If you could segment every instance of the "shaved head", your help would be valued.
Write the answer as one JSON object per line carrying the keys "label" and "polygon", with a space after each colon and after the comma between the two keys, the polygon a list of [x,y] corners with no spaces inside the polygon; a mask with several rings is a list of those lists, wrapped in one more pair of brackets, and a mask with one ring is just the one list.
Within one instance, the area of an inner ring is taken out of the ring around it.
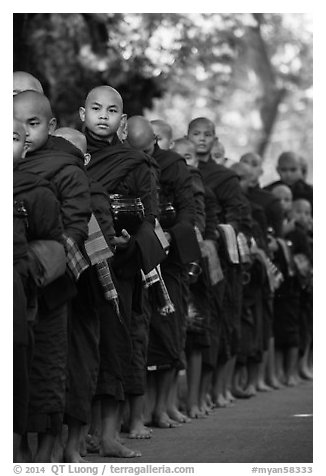
{"label": "shaved head", "polygon": [[249,152],[244,154],[240,157],[240,163],[242,163],[250,165],[253,169],[256,179],[256,185],[258,182],[258,180],[260,176],[261,176],[263,172],[262,165],[263,162],[261,156],[258,154],[253,152]]}
{"label": "shaved head", "polygon": [[155,132],[157,129],[160,133],[170,140],[172,139],[172,135],[173,135],[171,126],[166,122],[158,119],[159,120],[152,120],[151,123]]}
{"label": "shaved head", "polygon": [[13,73],[13,94],[15,95],[19,93],[24,91],[31,90],[41,93],[43,93],[43,88],[39,80],[29,73],[22,71],[17,71]]}
{"label": "shaved head", "polygon": [[230,169],[234,171],[238,177],[240,181],[240,184],[243,190],[247,191],[249,186],[253,184],[255,180],[255,175],[252,167],[248,164],[240,162],[238,162],[233,164],[230,168]]}
{"label": "shaved head", "polygon": [[48,119],[52,119],[53,115],[50,103],[47,97],[42,93],[34,91],[29,90],[17,94],[14,98],[14,115],[19,118],[17,113],[21,111],[25,108],[25,110],[29,109],[30,111],[34,111],[36,115],[40,114]]}
{"label": "shaved head", "polygon": [[154,149],[155,139],[155,135],[151,123],[146,119],[142,116],[133,116],[128,119],[128,135],[127,139],[130,145],[136,149],[141,150],[151,155]]}
{"label": "shaved head", "polygon": [[58,137],[62,137],[63,138],[70,142],[84,154],[86,153],[87,149],[87,141],[85,135],[79,131],[75,129],[67,127],[64,127],[56,129],[53,135]]}
{"label": "shaved head", "polygon": [[24,91],[14,96],[13,101],[13,112],[15,117],[23,123],[26,133],[26,139],[25,143],[27,155],[41,148],[46,142],[50,134],[54,132],[56,124],[56,120],[53,116],[50,103],[48,99],[44,94],[34,91]]}
{"label": "shaved head", "polygon": [[123,108],[123,102],[122,98],[120,94],[117,90],[110,86],[106,85],[102,85],[94,88],[89,92],[86,98],[85,105],[87,105],[97,100],[98,97],[102,98],[104,96],[114,104],[118,106],[121,110],[122,112]]}
{"label": "shaved head", "polygon": [[203,117],[199,117],[194,119],[189,123],[188,130],[188,134],[195,127],[203,125],[211,129],[214,135],[215,135],[215,126],[213,122],[207,118]]}
{"label": "shaved head", "polygon": [[194,151],[195,151],[195,146],[192,141],[191,141],[186,137],[182,137],[180,138],[179,138],[174,141],[174,145],[173,150],[177,150],[179,146],[186,146],[190,148]]}
{"label": "shaved head", "polygon": [[278,159],[278,164],[279,166],[285,164],[291,163],[292,164],[298,164],[300,163],[300,159],[299,155],[291,151],[286,151],[282,153],[281,153]]}

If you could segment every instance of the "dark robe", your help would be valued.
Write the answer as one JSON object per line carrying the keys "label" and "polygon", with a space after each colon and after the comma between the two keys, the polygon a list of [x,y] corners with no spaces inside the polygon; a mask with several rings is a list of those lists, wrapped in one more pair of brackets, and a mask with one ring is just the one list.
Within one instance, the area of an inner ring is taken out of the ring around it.
{"label": "dark robe", "polygon": [[148,223],[153,225],[158,212],[156,181],[152,170],[155,165],[152,162],[150,157],[145,154],[130,147],[128,143],[121,143],[115,137],[112,144],[99,140],[93,138],[86,130],[86,134],[88,146],[88,150],[92,157],[87,169],[90,177],[99,182],[103,187],[108,195],[113,194],[120,194],[129,198],[140,198],[144,206],[145,220],[134,236],[138,249],[138,257],[134,256],[138,263],[134,262],[135,270],[141,266],[144,272],[147,273],[160,263],[165,257],[164,251],[158,241],[153,229]]}
{"label": "dark robe", "polygon": [[[251,226],[248,208],[243,195],[237,175],[232,171],[221,165],[216,164],[211,157],[207,162],[199,162],[199,169],[201,172],[205,186],[209,187],[214,192],[219,207],[218,212],[219,223],[231,224],[237,234],[240,230],[247,234]],[[219,348],[220,358],[224,361],[236,354],[239,346],[241,329],[240,323],[241,315],[242,283],[241,265],[229,263],[223,242],[220,239],[219,246],[219,253],[225,280],[223,292],[223,304],[220,306],[222,319],[220,342]]]}
{"label": "dark robe", "polygon": [[194,230],[195,218],[195,205],[193,196],[192,181],[188,166],[182,157],[174,152],[160,149],[156,144],[153,155],[159,167],[160,203],[172,203],[175,210],[175,220],[167,229],[172,239],[168,256],[161,265],[162,275],[172,301],[175,307],[175,313],[171,316],[162,316],[159,312],[155,301],[151,302],[152,310],[148,356],[148,366],[154,368],[183,368],[185,364],[184,352],[186,335],[186,324],[185,320],[186,310],[186,302],[185,298],[187,283],[187,264],[200,258],[200,251]]}
{"label": "dark robe", "polygon": [[219,212],[219,222],[231,224],[236,231],[241,231],[241,222],[243,214],[242,212],[244,207],[243,198],[243,194],[241,190],[238,177],[234,172],[221,165],[217,164],[211,158],[206,162],[199,162],[199,169],[202,175],[205,185],[211,188],[215,194],[220,207]]}
{"label": "dark robe", "polygon": [[267,226],[273,228],[276,237],[280,237],[282,234],[283,212],[280,200],[276,197],[270,192],[261,188],[259,185],[249,188],[247,195],[250,201],[255,203],[263,207],[265,214],[267,222]]}
{"label": "dark robe", "polygon": [[[141,267],[146,274],[160,263],[166,256],[156,236],[153,227],[158,210],[157,205],[157,186],[153,170],[155,166],[149,156],[130,147],[128,143],[122,144],[115,135],[111,144],[94,138],[86,131],[88,150],[92,157],[87,169],[89,176],[100,183],[103,187],[107,195],[114,194],[119,194],[129,198],[140,198],[144,207],[145,218],[138,230],[132,237],[127,249],[117,251],[112,261],[112,269],[116,278],[116,286],[123,311],[124,321],[123,325],[116,321],[117,316],[110,314],[114,327],[110,338],[110,331],[103,313],[109,304],[103,302],[100,306],[101,333],[100,348],[102,359],[97,390],[97,395],[110,395],[119,400],[124,400],[124,393],[144,394],[145,359],[137,359],[138,354],[146,354],[146,340],[142,336],[142,324],[146,325],[148,318],[143,305],[143,292],[140,271]],[[111,337],[115,338],[114,347],[108,349],[106,345]],[[130,359],[130,344],[132,338],[132,355]]]}
{"label": "dark robe", "polygon": [[[25,356],[24,371],[29,373],[28,380],[30,398],[26,397],[25,405],[29,405],[29,422],[25,424],[25,430],[32,431],[47,431],[58,432],[61,427],[63,408],[65,384],[66,346],[66,315],[59,305],[59,311],[51,323],[48,318],[51,313],[44,313],[42,307],[42,297],[39,301],[39,310],[36,322],[33,327],[34,339],[34,349],[30,348]],[[63,229],[59,213],[59,205],[49,183],[36,175],[19,171],[14,171],[14,200],[24,202],[27,214],[26,240],[47,239],[61,241]],[[20,359],[14,356],[14,364],[17,371],[18,362],[22,362],[22,351],[19,352]],[[27,304],[31,297],[30,279],[27,294]],[[33,357],[30,370],[29,370],[27,360],[33,352]],[[26,391],[26,386],[22,386],[22,392]],[[23,372],[18,373],[22,379]],[[33,329],[29,327],[29,334]],[[23,398],[23,392],[20,398]]]}
{"label": "dark robe", "polygon": [[[289,267],[281,248],[275,254],[275,262],[283,274],[284,280],[275,293],[274,304],[274,321],[275,347],[282,349],[287,349],[291,347],[299,347],[300,343],[300,302],[302,286],[300,281],[300,277],[293,267],[293,261]],[[291,261],[293,260],[293,256],[297,254],[305,254],[309,260],[311,257],[311,251],[307,237],[301,228],[297,226],[294,230],[286,234],[285,238],[290,245],[290,251]]]}

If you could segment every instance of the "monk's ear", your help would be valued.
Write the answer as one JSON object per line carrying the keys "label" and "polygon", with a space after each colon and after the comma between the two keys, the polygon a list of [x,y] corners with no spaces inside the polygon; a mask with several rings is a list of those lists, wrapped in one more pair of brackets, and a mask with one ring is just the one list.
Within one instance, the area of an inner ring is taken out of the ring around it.
{"label": "monk's ear", "polygon": [[79,110],[79,115],[82,122],[85,122],[85,109],[84,107],[80,107]]}
{"label": "monk's ear", "polygon": [[125,125],[127,121],[128,117],[127,118],[127,114],[122,114],[121,117],[120,121],[120,125]]}
{"label": "monk's ear", "polygon": [[169,148],[172,149],[173,149],[174,145],[175,145],[175,141],[173,140],[171,140],[170,143]]}
{"label": "monk's ear", "polygon": [[49,120],[48,128],[50,136],[51,135],[53,134],[55,130],[57,125],[57,121],[54,117]]}

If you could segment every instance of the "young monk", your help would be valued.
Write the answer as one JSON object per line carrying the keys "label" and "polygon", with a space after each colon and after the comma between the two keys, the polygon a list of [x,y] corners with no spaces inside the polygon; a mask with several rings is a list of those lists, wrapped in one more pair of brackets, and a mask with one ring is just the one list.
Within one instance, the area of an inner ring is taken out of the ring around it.
{"label": "young monk", "polygon": [[14,422],[14,461],[25,462],[31,462],[31,454],[27,452],[26,444],[22,444],[21,437],[26,434],[28,419],[28,409],[30,389],[29,381],[30,359],[33,352],[33,328],[37,328],[37,302],[36,273],[38,269],[37,264],[30,253],[27,257],[30,242],[34,240],[53,240],[61,243],[62,227],[59,212],[59,204],[51,188],[50,183],[34,174],[20,171],[19,167],[25,152],[25,130],[22,123],[14,118],[14,170],[13,174],[14,198],[14,272],[14,291],[19,292],[19,298],[21,302],[14,299],[14,389],[14,406],[13,410]]}
{"label": "young monk", "polygon": [[[184,159],[174,152],[162,150],[156,143],[156,138],[151,125],[143,116],[133,116],[128,121],[128,141],[132,146],[149,154],[156,160],[160,170],[159,181],[160,185],[161,223],[170,244],[170,250],[168,256],[162,263],[161,267],[162,275],[175,308],[175,316],[162,316],[153,306],[151,318],[148,357],[148,368],[152,368],[150,386],[156,395],[155,405],[151,416],[155,425],[164,428],[173,428],[179,424],[177,420],[184,421],[184,416],[180,414],[176,406],[176,397],[178,377],[178,370],[184,367],[183,351],[185,340],[185,310],[182,295],[182,282],[185,278],[186,270],[185,265],[200,256],[193,225],[195,216],[191,179]],[[163,212],[168,204],[174,208],[175,216],[163,222]],[[171,404],[168,410],[169,396]]]}
{"label": "young monk", "polygon": [[[208,118],[200,117],[191,121],[188,127],[188,137],[196,145],[196,153],[199,159],[199,169],[202,174],[205,185],[211,188],[215,194],[219,207],[218,217],[220,223],[230,225],[229,230],[234,234],[241,230],[241,224],[247,213],[238,179],[234,173],[223,166],[216,164],[211,157],[211,151],[216,137],[214,124]],[[223,271],[225,278],[226,289],[223,299],[223,336],[222,341],[225,349],[220,348],[222,354],[216,375],[216,389],[218,405],[223,406],[234,399],[230,390],[240,335],[241,296],[242,292],[241,273],[237,250],[233,250],[235,254],[231,263],[227,248],[222,247],[225,255],[221,255]],[[223,394],[228,395],[226,400]],[[220,240],[223,247],[224,242]]]}
{"label": "young monk", "polygon": [[151,123],[152,126],[157,139],[157,143],[160,148],[164,150],[168,150],[172,148],[174,143],[173,138],[173,132],[171,126],[165,121],[157,119],[158,120],[152,120]]}
{"label": "young monk", "polygon": [[[270,235],[266,239],[274,239],[281,236],[283,232],[283,210],[279,199],[269,191],[263,189],[258,182],[263,172],[262,159],[257,153],[251,152],[243,154],[240,158],[240,162],[249,165],[253,174],[253,179],[248,188],[247,195],[250,202],[262,207],[264,211]],[[280,383],[277,380],[275,372],[274,338],[273,333],[273,293],[268,287],[264,287],[263,293],[264,321],[264,340],[266,349],[264,356],[259,372],[260,387],[263,388],[266,384],[270,387],[276,389],[280,387]],[[267,247],[266,252],[271,257]],[[265,377],[266,372],[266,383],[264,383]]]}
{"label": "young monk", "polygon": [[[255,244],[255,248],[259,253],[250,252],[250,260],[246,265],[245,273],[249,278],[244,283],[243,287],[241,351],[237,361],[238,365],[238,378],[241,374],[244,364],[247,370],[247,381],[244,387],[238,387],[236,395],[246,398],[256,395],[257,391],[265,391],[269,390],[262,377],[259,373],[260,368],[263,358],[264,345],[263,344],[263,283],[267,284],[267,277],[264,262],[260,257],[261,253],[265,253],[267,242],[267,223],[263,208],[248,199],[248,191],[254,177],[254,173],[251,166],[242,162],[238,162],[230,167],[239,176],[240,185],[249,204],[251,212],[253,225],[251,231],[250,241],[254,240]],[[239,383],[241,379],[239,377],[236,382]]]}
{"label": "young monk", "polygon": [[[125,347],[124,356],[127,362],[130,358],[130,349],[127,344],[131,340],[116,312],[113,303],[104,299],[102,287],[99,282],[97,269],[98,263],[93,266],[95,272],[92,281],[94,298],[91,305],[96,308],[99,318],[99,324],[96,318],[86,320],[83,324],[83,332],[79,332],[78,339],[71,338],[71,348],[68,362],[69,376],[66,409],[66,417],[76,414],[80,417],[72,422],[68,417],[68,439],[65,450],[65,459],[71,459],[82,462],[80,455],[80,441],[82,424],[90,424],[90,405],[95,392],[96,381],[98,389],[103,385],[103,368],[108,365],[115,369],[116,374],[122,365],[119,355],[118,343],[124,342]],[[115,237],[109,199],[101,185],[93,180],[90,180],[91,201],[92,211],[103,234],[103,240],[102,258],[106,254],[113,257],[111,249],[127,245],[130,237],[125,229],[122,237]],[[60,128],[55,131],[55,136],[64,138],[76,146],[88,162],[91,158],[87,152],[87,143],[85,135],[75,129],[67,128]],[[94,355],[92,359],[89,352],[87,362],[81,357],[87,347],[92,347]],[[81,420],[81,411],[77,412],[76,407],[84,408],[88,406],[88,414]],[[84,297],[79,297],[76,305],[85,307]],[[83,313],[79,312],[75,315],[80,322]],[[73,326],[75,334],[79,324],[75,322]],[[79,405],[78,396],[83,399],[83,406]],[[87,386],[79,381],[86,380]],[[88,316],[93,314],[88,310]],[[100,357],[100,363],[98,359],[98,353]],[[108,354],[111,359],[108,362]],[[83,294],[87,294],[85,289]],[[84,378],[80,378],[81,373]]]}
{"label": "young monk", "polygon": [[[313,376],[312,369],[312,361],[311,357],[312,351],[313,325],[313,296],[312,273],[309,274],[303,282],[300,295],[300,337],[299,360],[299,376],[305,379],[311,380]],[[291,215],[295,221],[296,227],[300,229],[305,235],[309,244],[311,261],[312,266],[312,251],[313,247],[312,240],[312,212],[310,203],[306,200],[302,199],[298,199],[293,202]]]}
{"label": "young monk", "polygon": [[28,72],[20,71],[15,71],[13,74],[13,96],[19,93],[27,90],[31,90],[36,91],[43,94],[43,88],[39,80]]}
{"label": "young monk", "polygon": [[[137,344],[144,347],[143,331],[147,318],[142,307],[141,268],[147,273],[155,267],[164,258],[165,254],[154,233],[154,224],[157,211],[156,186],[153,180],[152,164],[145,155],[131,149],[129,144],[120,142],[116,134],[124,116],[122,99],[119,92],[109,86],[100,86],[90,91],[85,102],[85,106],[80,108],[80,116],[85,128],[88,150],[92,157],[88,167],[88,172],[91,177],[101,183],[107,194],[119,194],[125,197],[139,197],[143,203],[145,217],[137,232],[133,235],[128,266],[123,255],[120,261],[116,255],[114,262],[114,268],[118,282],[118,290],[125,308],[126,325],[130,333],[137,336],[137,330],[141,333],[141,337],[133,337],[134,349]],[[144,427],[141,416],[143,402],[142,397],[145,387],[145,363],[132,358],[131,363],[138,367],[124,375],[123,392],[115,395],[105,395],[101,402],[102,412],[101,454],[107,456],[130,457],[140,456],[139,452],[132,451],[120,443],[115,437],[120,429],[120,410],[126,394],[130,394],[131,410],[130,435],[149,436],[149,430]]]}
{"label": "young monk", "polygon": [[[67,303],[76,293],[75,281],[81,271],[89,266],[80,254],[81,269],[69,266],[69,273],[53,282],[44,289],[41,300],[38,326],[35,330],[36,345],[31,374],[32,393],[30,402],[29,431],[39,432],[39,446],[35,458],[36,462],[50,462],[55,436],[61,433],[65,395],[65,376],[67,360]],[[88,180],[84,170],[83,159],[58,149],[59,138],[54,138],[48,135],[54,131],[56,124],[49,101],[43,94],[33,91],[25,91],[14,96],[14,113],[23,122],[26,132],[26,144],[27,148],[26,159],[20,163],[21,170],[33,172],[51,181],[60,204],[66,246],[72,251],[71,243],[81,249],[88,234],[88,222],[91,212]]]}
{"label": "young monk", "polygon": [[208,386],[212,373],[212,367],[207,356],[214,354],[213,365],[217,360],[217,344],[218,336],[216,322],[217,314],[212,294],[212,284],[216,284],[210,280],[209,267],[211,263],[212,246],[214,251],[215,232],[217,224],[216,204],[213,192],[205,188],[198,168],[198,161],[194,144],[188,138],[180,138],[175,141],[173,148],[178,154],[185,158],[193,180],[193,189],[196,208],[196,226],[200,233],[201,238],[199,242],[201,248],[202,256],[198,263],[202,269],[199,276],[190,286],[190,295],[188,301],[186,353],[187,357],[187,376],[188,382],[187,405],[188,413],[191,418],[200,418],[209,413],[206,399],[208,391]]}
{"label": "young monk", "polygon": [[292,194],[290,188],[285,185],[278,185],[272,190],[274,194],[280,198],[286,219],[284,230],[284,238],[286,242],[278,241],[278,249],[274,252],[275,260],[279,265],[284,277],[284,281],[275,294],[274,303],[274,324],[276,355],[276,366],[279,378],[284,383],[289,386],[294,386],[299,383],[298,370],[298,360],[300,332],[300,294],[301,286],[299,276],[295,266],[295,261],[296,255],[304,255],[309,261],[310,257],[309,246],[303,233],[295,227],[295,224],[290,217],[292,206]]}
{"label": "young monk", "polygon": [[292,151],[285,151],[280,154],[278,160],[276,169],[280,176],[280,180],[272,183],[265,188],[269,190],[273,189],[277,185],[284,184],[290,187],[294,200],[301,198],[308,200],[313,208],[313,187],[305,182],[302,175],[302,169],[300,156]]}

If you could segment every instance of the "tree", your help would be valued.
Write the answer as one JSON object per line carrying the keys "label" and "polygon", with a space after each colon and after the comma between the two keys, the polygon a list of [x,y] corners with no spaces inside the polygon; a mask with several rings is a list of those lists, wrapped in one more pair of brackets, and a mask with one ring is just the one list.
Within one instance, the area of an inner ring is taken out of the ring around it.
{"label": "tree", "polygon": [[[219,132],[225,137],[231,154],[237,155],[246,147],[268,155],[275,130],[282,122],[293,123],[295,133],[298,125],[296,100],[306,108],[299,113],[311,130],[311,118],[312,54],[311,50],[312,36],[307,14],[254,14],[216,13],[204,14],[192,13],[78,14],[14,14],[14,68],[29,71],[40,79],[62,125],[78,124],[78,109],[91,87],[100,84],[111,84],[121,92],[128,115],[145,114],[149,117],[160,115],[172,122],[176,134],[183,134],[187,122],[196,115],[206,114],[217,124]],[[309,153],[309,140],[302,139]]]}

